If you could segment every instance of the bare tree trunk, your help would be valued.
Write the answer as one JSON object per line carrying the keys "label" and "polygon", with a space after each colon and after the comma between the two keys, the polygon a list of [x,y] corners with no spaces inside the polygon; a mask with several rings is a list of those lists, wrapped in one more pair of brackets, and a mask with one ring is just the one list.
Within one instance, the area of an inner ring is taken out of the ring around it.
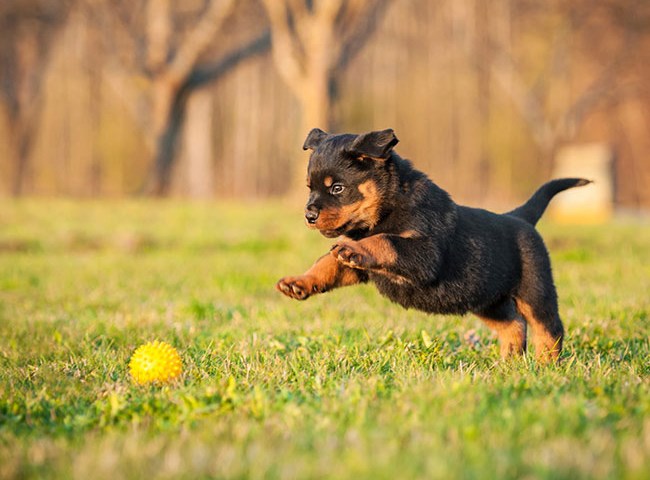
{"label": "bare tree trunk", "polygon": [[[489,61],[484,65],[491,70],[485,74],[489,76],[491,88],[494,78],[492,72],[494,60],[491,46],[494,42],[498,45],[502,45],[505,50],[512,51],[512,17],[511,0],[498,0],[491,4],[490,28],[488,32],[488,41],[487,46],[490,50],[489,55]],[[513,163],[511,159],[499,158],[495,164],[493,170],[500,169],[498,176],[499,188],[505,190],[505,197],[509,199],[512,197],[514,186]],[[502,88],[506,91],[511,91],[513,80],[508,72],[505,72],[501,81]],[[511,122],[502,122],[498,129],[507,131],[509,135],[512,135],[513,125]]]}
{"label": "bare tree trunk", "polygon": [[13,195],[21,195],[24,191],[29,166],[28,162],[37,132],[42,103],[42,83],[55,40],[64,25],[72,2],[50,2],[46,5],[42,2],[5,2],[0,6],[0,100],[5,108],[2,109],[6,116],[9,138],[8,144],[10,189]]}
{"label": "bare tree trunk", "polygon": [[451,108],[450,117],[450,156],[452,164],[455,166],[452,177],[454,186],[454,191],[463,192],[465,183],[462,176],[460,144],[461,130],[461,122],[459,116],[461,97],[459,93],[459,73],[460,63],[459,52],[460,44],[462,40],[461,35],[462,29],[459,23],[459,6],[452,0],[448,7],[451,28],[449,45],[453,48],[450,69],[451,93],[450,104]]}
{"label": "bare tree trunk", "polygon": [[232,186],[233,194],[237,196],[244,196],[246,192],[249,179],[247,174],[249,159],[247,153],[247,148],[249,132],[246,127],[246,116],[251,108],[246,75],[249,69],[243,69],[238,72],[237,76],[239,80],[235,86],[235,93],[236,97],[241,99],[238,108],[235,113],[235,118],[233,123],[234,131],[232,136],[234,157],[235,160],[231,170],[232,180]]}
{"label": "bare tree trunk", "polygon": [[[332,103],[330,96],[327,74],[320,74],[318,75],[311,75],[310,80],[306,82],[306,88],[300,92],[299,99],[303,108],[300,126],[300,143],[312,128],[320,128],[329,132],[331,129],[331,111]],[[293,194],[298,194],[302,195],[304,188],[307,169],[307,164],[308,156],[299,152],[293,166],[290,192]]]}
{"label": "bare tree trunk", "polygon": [[152,129],[155,143],[154,160],[155,176],[151,181],[150,187],[146,189],[155,195],[162,195],[167,192],[170,181],[171,169],[176,152],[179,133],[181,129],[182,119],[185,113],[186,101],[186,96],[175,90],[170,83],[160,79],[153,85],[153,108]]}
{"label": "bare tree trunk", "polygon": [[319,72],[310,76],[305,89],[301,93],[301,103],[304,107],[304,111],[302,121],[302,130],[301,134],[306,136],[310,129],[317,127],[327,131],[330,129],[331,115],[330,116],[331,101],[329,93],[329,80],[327,72]]}
{"label": "bare tree trunk", "polygon": [[[264,0],[273,33],[273,56],[278,72],[301,103],[302,111],[301,134],[305,136],[311,128],[318,127],[327,131],[331,128],[333,83],[354,55],[367,40],[375,28],[387,2],[364,0],[320,0],[316,1]],[[296,162],[290,192],[301,192],[304,184],[304,161]]]}
{"label": "bare tree trunk", "polygon": [[212,197],[214,193],[214,178],[212,143],[212,94],[207,90],[203,89],[196,92],[190,97],[187,105],[186,120],[184,128],[184,139],[183,144],[187,170],[189,197],[199,199],[204,199]]}
{"label": "bare tree trunk", "polygon": [[10,155],[13,155],[15,165],[12,184],[12,196],[21,196],[24,192],[25,180],[28,169],[28,161],[31,148],[33,142],[34,130],[31,125],[27,125],[25,121],[17,120],[13,126],[10,126]]}
{"label": "bare tree trunk", "polygon": [[478,201],[484,201],[489,191],[491,191],[490,185],[492,178],[492,166],[488,133],[490,121],[491,86],[490,67],[491,58],[489,45],[490,13],[489,5],[481,0],[476,0],[474,5],[475,11],[476,34],[474,40],[474,48],[476,59],[477,105],[479,123],[478,127],[480,140],[478,167],[478,176],[476,184],[478,188]]}
{"label": "bare tree trunk", "polygon": [[97,144],[97,133],[100,128],[101,109],[102,95],[101,91],[102,87],[102,80],[98,68],[91,73],[90,84],[90,101],[89,112],[91,124],[90,130],[92,135],[92,156],[89,171],[90,179],[88,189],[88,194],[94,197],[99,196],[102,192],[103,179],[104,173],[102,153]]}
{"label": "bare tree trunk", "polygon": [[167,60],[171,45],[171,7],[170,0],[150,0],[147,4],[146,12],[147,52],[146,64],[149,71],[153,73],[151,103],[152,101],[151,131],[154,141],[154,177],[149,180],[149,186],[146,187],[147,193],[161,195],[166,192],[169,185],[170,170],[176,150],[177,139],[185,106],[185,99],[180,104],[177,90],[178,86],[167,73],[168,69]]}
{"label": "bare tree trunk", "polygon": [[163,107],[168,101],[171,105],[166,117],[156,117],[156,132],[154,166],[153,172],[144,188],[145,193],[160,196],[166,194],[170,186],[173,163],[176,156],[179,139],[185,113],[189,93],[185,87],[175,92],[173,98],[167,98],[172,93],[162,89],[159,108]]}
{"label": "bare tree trunk", "polygon": [[180,85],[164,77],[159,78],[155,84],[153,113],[154,139],[155,150],[152,169],[146,182],[142,189],[144,193],[156,195],[164,195],[170,186],[172,170],[176,156],[179,137],[186,112],[187,100],[198,88],[216,80],[242,62],[251,57],[265,52],[270,47],[270,37],[268,32],[263,32],[260,36],[239,48],[234,50],[213,64],[197,68],[187,73],[184,83]]}
{"label": "bare tree trunk", "polygon": [[328,131],[330,127],[330,110],[331,106],[330,89],[330,81],[334,67],[330,51],[333,46],[333,24],[320,17],[312,27],[310,42],[306,45],[310,50],[310,54],[305,60],[307,66],[304,79],[300,83],[301,88],[299,94],[304,107],[303,120],[303,126],[308,127],[302,132],[305,136],[311,128],[318,127]]}
{"label": "bare tree trunk", "polygon": [[[144,192],[163,196],[168,190],[178,141],[188,97],[193,87],[190,83],[200,56],[210,44],[230,13],[234,4],[234,0],[214,0],[208,3],[206,8],[193,30],[183,40],[179,45],[172,45],[172,16],[170,0],[152,0],[148,3],[147,14],[147,34],[148,38],[147,65],[148,70],[153,73],[152,122],[156,148],[154,156],[153,170]],[[175,54],[170,61],[168,57],[175,48]]]}
{"label": "bare tree trunk", "polygon": [[10,150],[15,164],[12,185],[12,195],[17,196],[23,195],[28,166],[29,158],[35,135],[36,127],[42,103],[42,97],[39,90],[44,74],[46,63],[49,57],[49,50],[45,53],[41,53],[37,38],[29,36],[18,41],[15,47],[15,63],[12,67],[22,74],[22,79],[18,83],[15,93],[15,103],[9,108]]}

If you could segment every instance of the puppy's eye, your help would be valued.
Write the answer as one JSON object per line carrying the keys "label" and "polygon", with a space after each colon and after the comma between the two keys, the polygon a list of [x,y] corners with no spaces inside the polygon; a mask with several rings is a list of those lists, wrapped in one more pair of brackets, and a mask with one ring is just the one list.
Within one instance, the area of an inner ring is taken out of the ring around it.
{"label": "puppy's eye", "polygon": [[345,188],[343,185],[339,184],[333,184],[330,189],[330,193],[333,195],[337,195],[341,194],[344,190]]}

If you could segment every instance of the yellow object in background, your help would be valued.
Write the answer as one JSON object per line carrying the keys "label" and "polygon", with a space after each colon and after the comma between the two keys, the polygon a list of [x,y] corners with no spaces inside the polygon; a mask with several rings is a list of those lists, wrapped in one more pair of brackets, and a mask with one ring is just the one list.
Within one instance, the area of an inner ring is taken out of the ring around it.
{"label": "yellow object in background", "polygon": [[614,213],[614,184],[613,167],[614,157],[612,149],[606,144],[579,144],[564,147],[558,152],[552,178],[573,177],[590,179],[593,183],[582,188],[564,192],[553,199],[549,207],[549,217],[558,223],[579,224],[602,224],[611,220]]}
{"label": "yellow object in background", "polygon": [[137,348],[130,360],[129,367],[132,378],[134,382],[141,385],[151,383],[167,383],[179,377],[182,370],[182,364],[180,356],[177,350],[166,342],[154,341],[145,344]]}

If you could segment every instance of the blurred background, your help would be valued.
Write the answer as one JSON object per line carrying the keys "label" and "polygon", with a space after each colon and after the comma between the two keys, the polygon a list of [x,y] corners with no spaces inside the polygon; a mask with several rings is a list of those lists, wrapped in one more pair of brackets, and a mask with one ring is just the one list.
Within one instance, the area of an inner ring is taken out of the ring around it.
{"label": "blurred background", "polygon": [[357,132],[393,127],[401,141],[397,150],[460,201],[499,205],[526,198],[534,188],[570,163],[585,177],[604,175],[611,184],[611,201],[618,209],[639,212],[650,209],[650,3],[646,0],[435,0],[1,0],[0,5],[0,196],[59,196],[84,197],[163,196],[202,198],[267,198],[305,192],[304,177],[307,155],[300,149],[306,133],[314,126],[333,132]]}

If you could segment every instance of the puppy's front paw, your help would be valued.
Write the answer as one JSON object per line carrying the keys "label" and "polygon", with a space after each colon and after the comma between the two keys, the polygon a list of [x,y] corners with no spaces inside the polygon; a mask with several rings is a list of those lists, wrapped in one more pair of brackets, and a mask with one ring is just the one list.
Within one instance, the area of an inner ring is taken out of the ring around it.
{"label": "puppy's front paw", "polygon": [[358,243],[348,242],[343,242],[334,245],[331,250],[331,253],[338,262],[352,268],[363,269],[372,268],[375,262],[371,255],[368,254]]}
{"label": "puppy's front paw", "polygon": [[300,275],[302,276],[286,277],[279,280],[276,285],[276,289],[288,297],[300,300],[305,300],[311,295],[320,292],[312,277],[305,275]]}

